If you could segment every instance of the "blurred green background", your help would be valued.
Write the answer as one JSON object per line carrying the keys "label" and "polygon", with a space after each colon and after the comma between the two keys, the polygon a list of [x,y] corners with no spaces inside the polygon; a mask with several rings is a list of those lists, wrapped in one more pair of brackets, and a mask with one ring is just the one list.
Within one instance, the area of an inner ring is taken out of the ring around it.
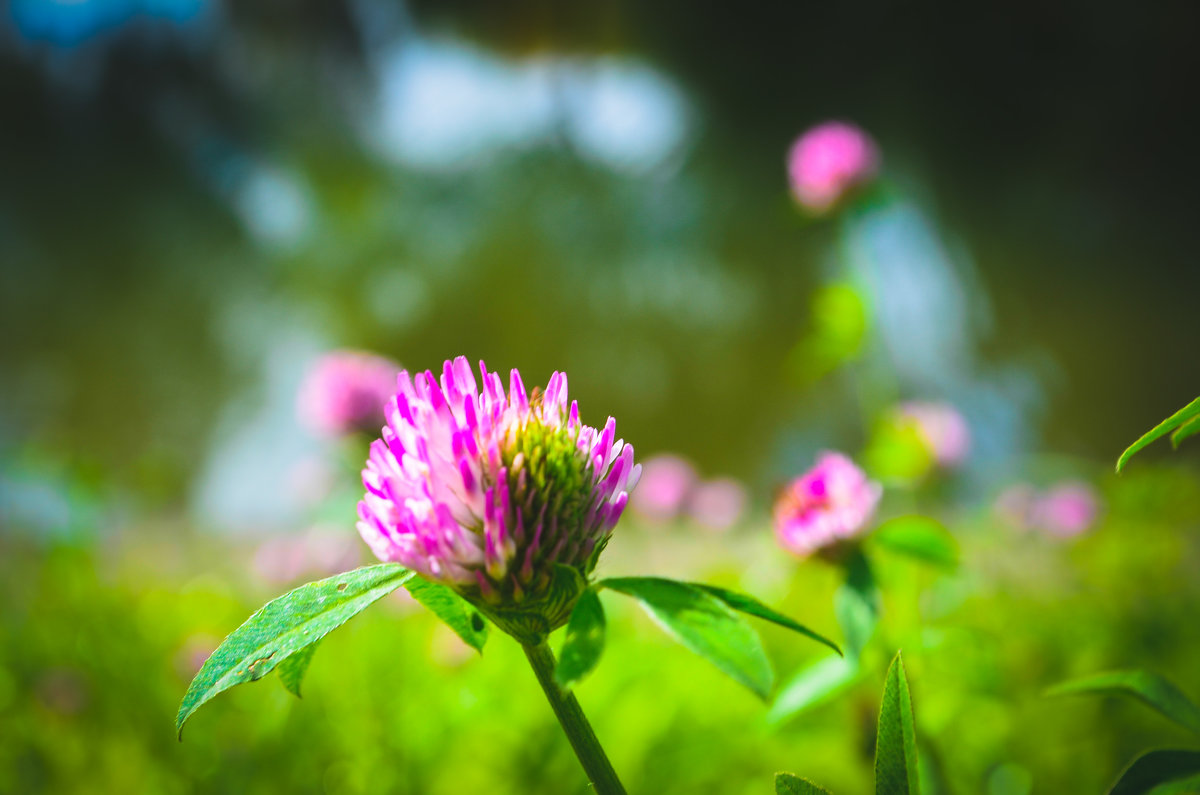
{"label": "blurred green background", "polygon": [[[1138,750],[1187,741],[1172,727],[1121,702],[1044,701],[1040,690],[1068,676],[1117,667],[1152,667],[1199,698],[1200,497],[1194,452],[1150,451],[1119,479],[1106,473],[1124,445],[1200,392],[1190,353],[1198,336],[1195,195],[1199,174],[1194,5],[984,5],[947,12],[919,5],[755,6],[708,3],[218,3],[211,0],[9,0],[0,7],[0,792],[584,792],[584,781],[514,643],[495,637],[480,660],[410,605],[389,598],[322,645],[299,703],[271,680],[240,689],[204,708],[178,745],[171,726],[180,695],[205,653],[255,607],[293,584],[367,560],[352,525],[363,442],[322,442],[296,422],[295,394],[308,364],[329,348],[368,348],[422,370],[460,353],[536,382],[563,368],[588,422],[611,415],[642,456],[669,451],[745,486],[750,507],[729,531],[627,517],[607,553],[603,573],[682,575],[735,584],[833,635],[834,571],[774,547],[768,510],[774,491],[824,447],[880,451],[880,418],[900,399],[950,400],[968,418],[974,443],[968,464],[951,474],[892,478],[884,515],[919,510],[945,521],[962,545],[962,564],[951,573],[878,554],[887,610],[861,680],[780,725],[759,701],[668,641],[628,604],[610,603],[610,650],[579,695],[631,792],[769,792],[775,770],[794,770],[840,792],[868,792],[875,715],[887,657],[904,646],[933,792],[1098,792]],[[884,156],[872,189],[831,218],[806,218],[789,196],[783,157],[796,134],[827,118],[851,119],[873,134]],[[1092,483],[1103,509],[1087,535],[1070,541],[1017,532],[996,516],[992,502],[1013,483],[1047,487],[1067,478]],[[764,629],[780,680],[821,656],[816,646]]]}

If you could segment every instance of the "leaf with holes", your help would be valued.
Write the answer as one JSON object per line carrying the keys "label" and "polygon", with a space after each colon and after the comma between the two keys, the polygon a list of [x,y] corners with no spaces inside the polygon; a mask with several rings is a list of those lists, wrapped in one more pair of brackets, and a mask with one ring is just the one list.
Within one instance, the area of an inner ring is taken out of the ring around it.
{"label": "leaf with holes", "polygon": [[487,638],[487,622],[479,612],[453,590],[447,586],[429,581],[416,576],[404,586],[415,600],[429,610],[446,624],[466,643],[481,654]]}
{"label": "leaf with holes", "polygon": [[1046,696],[1054,696],[1095,693],[1133,696],[1165,716],[1196,733],[1200,733],[1200,709],[1191,700],[1169,681],[1159,675],[1142,670],[1103,673],[1066,682],[1053,687],[1046,691]]}
{"label": "leaf with holes", "polygon": [[569,690],[595,668],[603,651],[606,625],[602,605],[595,591],[590,587],[582,593],[571,614],[566,629],[566,634],[555,671],[555,679],[560,687]]}
{"label": "leaf with holes", "polygon": [[238,684],[256,680],[266,675],[290,655],[316,642],[380,598],[402,586],[416,575],[399,564],[387,563],[361,568],[302,586],[266,604],[229,635],[207,660],[191,683],[183,699],[177,717],[177,730],[181,737],[183,725],[198,708],[216,695]]}
{"label": "leaf with holes", "polygon": [[722,671],[763,698],[767,698],[773,684],[773,673],[760,639],[748,623],[722,600],[703,590],[687,583],[662,578],[646,577],[642,578],[613,578],[600,581],[597,585],[634,597],[655,621],[687,648],[706,659]]}

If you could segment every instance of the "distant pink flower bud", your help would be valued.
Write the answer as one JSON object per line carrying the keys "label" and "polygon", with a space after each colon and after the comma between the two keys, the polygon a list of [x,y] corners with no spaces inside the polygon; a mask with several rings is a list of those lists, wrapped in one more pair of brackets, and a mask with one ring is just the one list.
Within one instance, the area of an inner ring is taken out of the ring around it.
{"label": "distant pink flower bud", "polygon": [[[610,417],[602,429],[582,424],[577,404],[568,399],[566,374],[554,372],[545,389],[527,393],[518,371],[511,371],[507,394],[499,376],[480,363],[480,382],[464,357],[445,362],[440,380],[430,371],[414,375],[402,371],[397,390],[385,406],[387,424],[372,445],[363,478],[366,493],[359,505],[358,531],[379,559],[398,562],[429,579],[452,586],[522,643],[537,643],[566,620],[625,507],[641,472],[632,447],[616,437],[616,421]],[[562,568],[573,568],[578,575],[572,582],[563,583]]]}
{"label": "distant pink flower bud", "polygon": [[737,481],[731,478],[719,478],[698,484],[688,499],[687,508],[689,515],[700,524],[712,530],[723,531],[735,525],[741,517],[747,501],[746,489]]}
{"label": "distant pink flower bud", "polygon": [[666,522],[675,519],[683,508],[685,500],[697,481],[697,475],[691,464],[682,458],[672,455],[658,455],[647,460],[644,464],[637,491],[630,497],[630,504],[634,511],[652,521]]}
{"label": "distant pink flower bud", "polygon": [[967,457],[970,447],[970,431],[965,419],[954,406],[943,402],[908,402],[899,406],[898,413],[902,420],[912,422],[938,464],[944,467],[952,467],[962,463]]}
{"label": "distant pink flower bud", "polygon": [[1033,509],[1037,501],[1037,491],[1032,485],[1025,483],[1020,483],[1005,488],[996,498],[993,504],[993,511],[997,518],[1014,529],[1021,530],[1028,530],[1031,526]]}
{"label": "distant pink flower bud", "polygon": [[834,452],[822,452],[812,469],[791,482],[777,501],[774,508],[774,525],[779,543],[793,553],[805,556],[841,540],[853,538],[861,533],[871,518],[882,495],[882,487],[869,479],[847,456]]}
{"label": "distant pink flower bud", "polygon": [[1052,487],[1039,498],[1033,507],[1032,520],[1035,526],[1053,535],[1066,538],[1080,535],[1091,527],[1099,514],[1099,500],[1093,488],[1083,482],[1068,482]]}
{"label": "distant pink flower bud", "polygon": [[383,407],[385,402],[395,391],[399,365],[383,357],[359,351],[336,351],[320,357],[309,369],[298,393],[297,408],[301,422],[312,431],[325,436],[339,436],[357,432],[377,433],[384,423]]}
{"label": "distant pink flower bud", "polygon": [[820,213],[830,209],[850,188],[868,181],[877,171],[880,159],[876,145],[866,133],[856,126],[845,122],[829,121],[811,128],[796,140],[789,151],[787,162],[792,191],[797,200],[809,210]]}

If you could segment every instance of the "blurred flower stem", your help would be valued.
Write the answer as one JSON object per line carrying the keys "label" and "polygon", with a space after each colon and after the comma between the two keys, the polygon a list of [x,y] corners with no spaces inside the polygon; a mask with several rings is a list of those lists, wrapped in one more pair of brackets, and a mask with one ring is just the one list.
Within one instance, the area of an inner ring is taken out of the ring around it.
{"label": "blurred flower stem", "polygon": [[544,640],[536,645],[523,645],[523,649],[552,708],[595,790],[598,795],[625,795],[625,790],[574,695],[560,688],[554,679],[555,658],[548,644]]}

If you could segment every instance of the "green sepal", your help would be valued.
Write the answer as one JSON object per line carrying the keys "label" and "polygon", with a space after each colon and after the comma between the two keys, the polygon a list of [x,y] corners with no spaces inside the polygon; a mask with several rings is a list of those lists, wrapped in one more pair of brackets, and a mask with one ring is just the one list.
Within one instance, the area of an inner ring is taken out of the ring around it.
{"label": "green sepal", "polygon": [[567,623],[565,636],[554,674],[556,683],[565,690],[570,690],[596,667],[604,649],[606,624],[602,605],[594,589],[589,588],[581,594]]}
{"label": "green sepal", "polygon": [[415,600],[430,611],[448,626],[469,646],[481,654],[488,635],[487,623],[480,612],[450,587],[418,577],[411,580],[404,586]]}

